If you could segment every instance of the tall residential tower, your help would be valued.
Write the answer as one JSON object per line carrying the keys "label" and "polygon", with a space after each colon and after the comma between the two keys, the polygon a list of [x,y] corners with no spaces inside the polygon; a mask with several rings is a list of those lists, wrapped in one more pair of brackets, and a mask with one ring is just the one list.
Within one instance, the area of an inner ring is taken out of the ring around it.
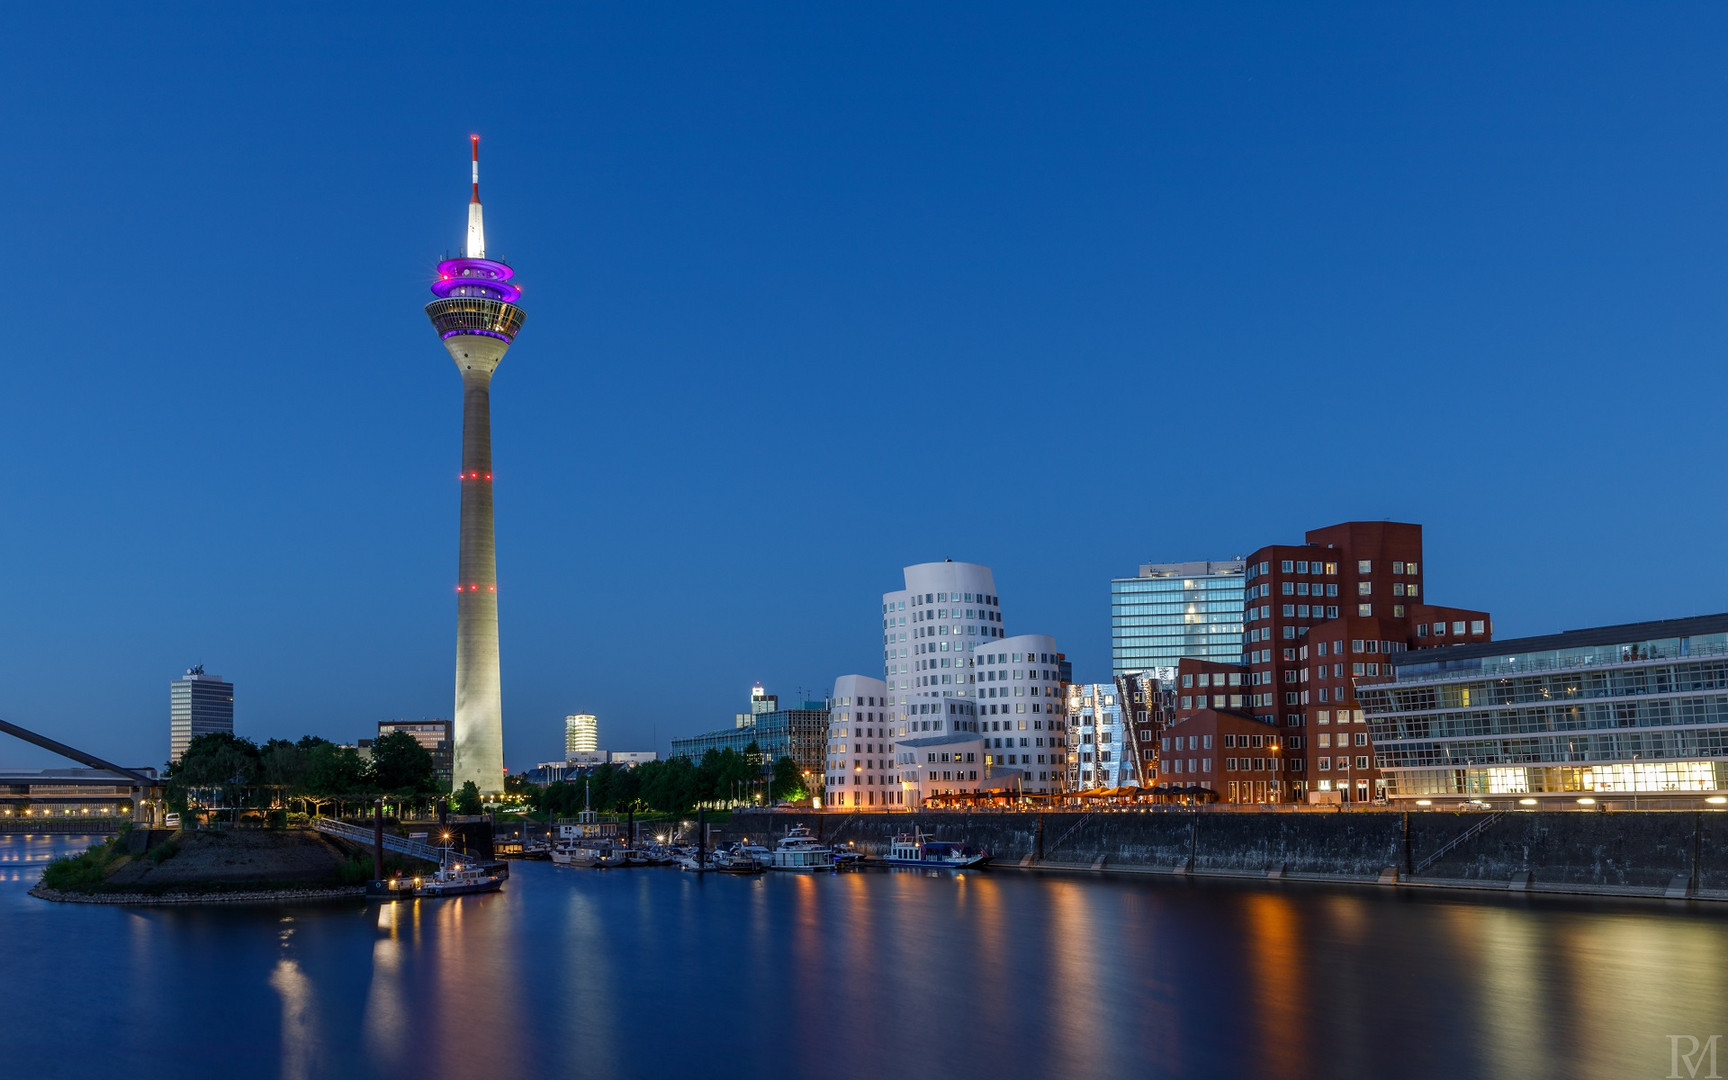
{"label": "tall residential tower", "polygon": [[472,136],[472,191],[463,256],[441,261],[426,311],[460,373],[463,385],[463,424],[460,507],[457,646],[455,675],[453,787],[472,780],[482,794],[502,793],[504,780],[489,400],[491,377],[525,319],[517,302],[522,290],[510,281],[514,270],[503,262],[487,259],[478,182],[478,135]]}

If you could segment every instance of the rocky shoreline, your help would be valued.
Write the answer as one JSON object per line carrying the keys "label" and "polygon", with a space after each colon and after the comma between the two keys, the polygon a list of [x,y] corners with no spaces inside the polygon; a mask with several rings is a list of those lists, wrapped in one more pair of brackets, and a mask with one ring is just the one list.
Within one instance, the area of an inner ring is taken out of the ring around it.
{"label": "rocky shoreline", "polygon": [[38,884],[29,890],[29,895],[52,902],[68,903],[150,906],[172,906],[257,903],[305,903],[364,898],[365,885],[344,886],[329,888],[299,888],[244,890],[229,892],[175,892],[156,894],[136,892],[73,893],[50,889]]}

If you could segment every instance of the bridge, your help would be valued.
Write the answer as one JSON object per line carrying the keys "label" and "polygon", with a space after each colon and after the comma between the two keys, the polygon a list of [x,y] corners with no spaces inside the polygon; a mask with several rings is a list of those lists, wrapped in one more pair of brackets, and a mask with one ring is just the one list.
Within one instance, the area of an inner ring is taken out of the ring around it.
{"label": "bridge", "polygon": [[7,734],[97,771],[85,777],[67,776],[45,781],[63,786],[96,785],[105,789],[101,794],[127,799],[132,803],[132,821],[143,823],[149,817],[152,804],[158,799],[161,781],[155,776],[123,767],[7,721],[0,720],[0,734]]}
{"label": "bridge", "polygon": [[[375,836],[373,828],[359,826],[320,816],[312,820],[311,827],[321,833],[343,839],[369,848],[374,844]],[[443,847],[426,843],[386,832],[383,837],[384,847],[390,851],[437,864],[441,862],[445,851]],[[490,863],[495,860],[485,860],[475,857],[472,861]]]}

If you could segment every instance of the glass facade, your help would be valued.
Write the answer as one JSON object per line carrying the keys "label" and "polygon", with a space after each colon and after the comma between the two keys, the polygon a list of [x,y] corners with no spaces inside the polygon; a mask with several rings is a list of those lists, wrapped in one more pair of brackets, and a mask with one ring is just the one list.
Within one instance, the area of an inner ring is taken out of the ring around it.
{"label": "glass facade", "polygon": [[1229,663],[1243,662],[1244,560],[1144,565],[1137,577],[1111,581],[1113,672],[1115,676],[1177,665],[1183,657]]}
{"label": "glass facade", "polygon": [[233,732],[233,686],[215,676],[205,674],[201,666],[189,670],[186,675],[170,684],[170,762],[178,762],[193,738],[204,734]]}
{"label": "glass facade", "polygon": [[1700,798],[1728,791],[1728,615],[1717,615],[1398,654],[1392,681],[1355,689],[1373,733],[1373,743],[1391,798],[1665,796]]}

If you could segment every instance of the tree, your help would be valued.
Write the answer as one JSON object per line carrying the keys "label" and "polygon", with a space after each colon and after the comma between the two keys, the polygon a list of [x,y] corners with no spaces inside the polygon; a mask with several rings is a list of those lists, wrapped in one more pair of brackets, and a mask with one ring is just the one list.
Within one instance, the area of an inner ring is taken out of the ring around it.
{"label": "tree", "polygon": [[483,804],[475,781],[470,780],[464,782],[454,798],[453,808],[458,815],[477,815],[483,811]]}
{"label": "tree", "polygon": [[782,756],[775,762],[773,770],[772,797],[775,801],[797,801],[805,799],[808,795],[803,782],[804,778],[795,760],[789,756]]}
{"label": "tree", "polygon": [[401,796],[423,795],[434,791],[436,783],[436,768],[431,754],[408,732],[396,731],[377,739],[373,745],[369,772],[373,791]]}
{"label": "tree", "polygon": [[238,819],[238,809],[246,788],[258,784],[261,774],[261,756],[259,748],[249,740],[226,733],[207,733],[193,738],[177,763],[171,765],[168,781],[171,802],[185,806],[191,792],[201,789],[209,789],[226,796]]}
{"label": "tree", "polygon": [[324,740],[317,740],[307,752],[307,769],[306,794],[314,806],[314,812],[321,812],[324,803],[334,801],[339,805],[343,799],[362,795],[366,788],[366,766],[354,748],[336,746]]}

